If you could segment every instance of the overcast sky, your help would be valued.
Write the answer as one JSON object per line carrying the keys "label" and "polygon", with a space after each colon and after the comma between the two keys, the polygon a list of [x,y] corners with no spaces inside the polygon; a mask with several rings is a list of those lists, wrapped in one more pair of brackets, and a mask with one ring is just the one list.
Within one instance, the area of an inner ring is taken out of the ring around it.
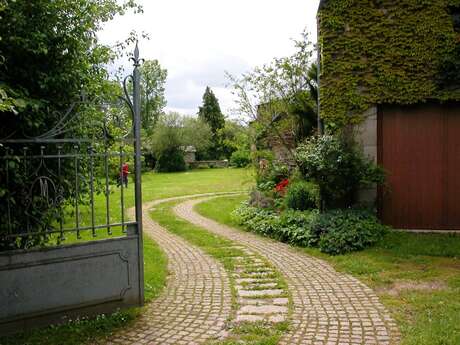
{"label": "overcast sky", "polygon": [[110,44],[116,41],[126,38],[131,30],[148,33],[152,39],[140,42],[141,57],[148,59],[158,59],[161,65],[168,70],[168,77],[166,86],[167,110],[173,110],[192,115],[197,113],[206,86],[210,86],[218,98],[222,109],[228,116],[234,107],[231,92],[226,86],[225,70],[234,75],[240,75],[256,66],[269,62],[272,58],[286,56],[293,52],[292,38],[297,38],[305,26],[311,34],[312,41],[316,43],[316,11],[320,0],[141,0],[137,1],[143,5],[144,13],[135,15],[131,14],[116,18],[106,26],[99,36],[102,42]]}

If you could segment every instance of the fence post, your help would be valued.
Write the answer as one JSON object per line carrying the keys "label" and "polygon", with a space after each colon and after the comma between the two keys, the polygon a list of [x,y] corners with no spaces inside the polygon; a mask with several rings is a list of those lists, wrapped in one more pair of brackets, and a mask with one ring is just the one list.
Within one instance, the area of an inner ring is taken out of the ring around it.
{"label": "fence post", "polygon": [[140,95],[140,73],[139,68],[141,60],[139,58],[139,51],[137,41],[134,52],[133,89],[134,133],[135,153],[135,214],[138,231],[139,271],[139,282],[140,286],[139,293],[139,298],[142,305],[144,302],[144,274],[143,251],[142,208],[142,200],[141,177],[142,164],[141,159],[141,113],[140,104],[141,100]]}

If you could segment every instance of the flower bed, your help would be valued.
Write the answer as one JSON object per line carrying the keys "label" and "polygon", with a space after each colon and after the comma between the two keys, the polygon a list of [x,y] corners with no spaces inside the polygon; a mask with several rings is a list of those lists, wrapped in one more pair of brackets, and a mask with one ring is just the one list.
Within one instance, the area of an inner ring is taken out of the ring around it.
{"label": "flower bed", "polygon": [[253,232],[295,245],[306,247],[318,247],[322,252],[334,255],[341,254],[363,249],[378,242],[388,230],[387,226],[382,225],[374,215],[368,211],[356,209],[336,210],[320,213],[316,210],[304,211],[287,210],[281,213],[268,209],[264,209],[250,206],[245,202],[233,212],[233,216],[238,223],[248,230]]}
{"label": "flower bed", "polygon": [[317,247],[323,252],[335,255],[360,250],[373,245],[383,237],[388,228],[382,225],[372,211],[359,206],[357,197],[359,189],[384,182],[384,171],[364,155],[358,144],[344,133],[340,135],[326,135],[311,137],[297,147],[295,154],[297,169],[265,159],[260,161],[257,173],[257,184],[248,203],[244,204],[233,213],[237,221],[247,229],[282,241],[301,246]]}

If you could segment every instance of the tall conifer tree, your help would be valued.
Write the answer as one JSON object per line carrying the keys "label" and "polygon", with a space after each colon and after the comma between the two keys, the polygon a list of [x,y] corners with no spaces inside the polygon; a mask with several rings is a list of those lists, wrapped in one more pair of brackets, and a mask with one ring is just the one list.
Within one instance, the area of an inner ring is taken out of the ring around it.
{"label": "tall conifer tree", "polygon": [[218,100],[211,89],[207,86],[205,92],[203,96],[203,105],[199,109],[198,116],[209,125],[212,131],[214,139],[215,140],[217,139],[216,136],[218,130],[224,127],[225,123],[225,118],[221,111]]}

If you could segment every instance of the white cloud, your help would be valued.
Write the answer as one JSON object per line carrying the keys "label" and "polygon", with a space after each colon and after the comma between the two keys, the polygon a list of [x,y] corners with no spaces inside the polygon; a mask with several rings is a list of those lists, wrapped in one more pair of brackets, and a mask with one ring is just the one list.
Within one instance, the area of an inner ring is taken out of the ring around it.
{"label": "white cloud", "polygon": [[166,94],[169,109],[195,115],[200,104],[205,87],[210,86],[219,98],[223,110],[227,112],[234,107],[230,90],[225,89],[225,70],[237,75],[255,66],[268,62],[274,57],[286,56],[293,51],[291,38],[295,38],[306,26],[312,34],[312,40],[316,42],[316,12],[320,0],[140,0],[145,13],[136,15],[130,14],[116,18],[106,26],[99,36],[103,43],[112,43],[126,37],[131,30],[148,32],[152,40],[140,42],[141,57],[148,59],[156,58],[168,71]]}

